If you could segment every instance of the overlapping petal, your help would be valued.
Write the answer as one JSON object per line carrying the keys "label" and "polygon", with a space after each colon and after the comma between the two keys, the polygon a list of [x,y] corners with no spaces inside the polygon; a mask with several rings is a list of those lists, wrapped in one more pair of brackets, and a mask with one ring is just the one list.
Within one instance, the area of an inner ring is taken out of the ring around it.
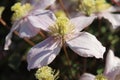
{"label": "overlapping petal", "polygon": [[85,57],[93,57],[93,56],[97,58],[103,58],[103,55],[105,51],[105,47],[103,47],[101,43],[96,39],[96,37],[91,34],[86,32],[81,32],[83,33],[79,34],[80,35],[75,38],[71,40],[67,41],[67,43],[72,50],[79,55]]}
{"label": "overlapping petal", "polygon": [[53,13],[49,11],[45,11],[43,12],[43,11],[38,14],[36,14],[28,16],[28,20],[31,24],[32,26],[37,28],[45,30],[45,31],[49,31],[47,30],[48,28],[48,27],[54,24],[55,17]]}
{"label": "overlapping petal", "polygon": [[77,17],[70,20],[72,24],[76,27],[76,30],[80,31],[89,26],[93,21],[96,17],[97,16],[92,16],[88,17],[84,16],[79,16],[81,17]]}
{"label": "overlapping petal", "polygon": [[26,3],[30,3],[32,5],[37,8],[44,9],[46,8],[55,2],[55,0],[24,0],[20,1],[24,4]]}
{"label": "overlapping petal", "polygon": [[21,21],[16,21],[13,25],[13,26],[8,34],[5,39],[5,41],[4,50],[8,50],[10,45],[12,41],[11,40],[12,34],[14,31],[15,30],[19,27],[19,23],[21,23]]}
{"label": "overlapping petal", "polygon": [[32,23],[31,23],[26,19],[27,20],[23,20],[23,22],[19,25],[19,29],[18,32],[19,30],[19,35],[21,38],[28,37],[29,38],[34,36],[37,35],[40,30],[40,29],[33,26]]}
{"label": "overlapping petal", "polygon": [[41,67],[49,64],[53,61],[60,51],[61,47],[60,46],[60,41],[56,41],[52,38],[54,37],[51,37],[47,38],[47,39],[43,41],[31,48],[29,52],[28,53],[27,59],[28,65],[28,70],[35,68]]}

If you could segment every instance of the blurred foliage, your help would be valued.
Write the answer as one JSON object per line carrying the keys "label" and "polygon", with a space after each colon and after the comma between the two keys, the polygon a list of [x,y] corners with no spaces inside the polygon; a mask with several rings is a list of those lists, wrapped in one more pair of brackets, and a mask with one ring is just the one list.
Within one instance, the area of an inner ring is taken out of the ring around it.
{"label": "blurred foliage", "polygon": [[[9,51],[4,51],[3,48],[5,41],[5,36],[8,34],[9,30],[9,29],[5,27],[0,23],[0,80],[35,80],[35,78],[34,74],[36,70],[34,70],[28,71],[27,68],[26,56],[28,51],[32,46],[31,46],[28,44],[22,39],[15,35],[13,35],[12,40],[13,41]],[[60,53],[56,58],[49,66],[50,66],[54,69],[59,69],[60,71],[60,78],[57,80],[73,80],[72,77],[76,80],[78,80],[78,79],[82,73],[87,72],[93,73],[94,74],[98,74],[102,73],[103,70],[105,65],[105,59],[86,58],[82,57],[81,57],[76,54],[70,49],[67,47],[68,54],[71,61],[71,66],[69,66],[65,55],[63,50],[62,49]],[[96,19],[90,26],[83,31],[87,31],[95,35],[101,42],[106,48],[107,50],[104,56],[105,58],[107,53],[107,52],[109,49],[113,49],[115,53],[115,55],[120,57],[120,29],[113,30],[111,29],[111,25],[108,21],[104,19],[100,20]],[[5,9],[2,15],[2,19],[9,25],[7,26],[11,26],[11,18],[12,12],[10,11],[10,7],[18,0],[0,0],[0,6],[5,6]],[[43,40],[40,35],[38,35],[31,39],[34,43],[37,43]],[[75,5],[74,7],[72,6],[76,4],[75,2],[78,0],[71,0],[71,4],[69,4],[77,13],[77,9]],[[66,0],[66,2],[69,1],[69,0]],[[73,5],[72,3],[73,1]],[[69,11],[70,13],[70,10]]]}

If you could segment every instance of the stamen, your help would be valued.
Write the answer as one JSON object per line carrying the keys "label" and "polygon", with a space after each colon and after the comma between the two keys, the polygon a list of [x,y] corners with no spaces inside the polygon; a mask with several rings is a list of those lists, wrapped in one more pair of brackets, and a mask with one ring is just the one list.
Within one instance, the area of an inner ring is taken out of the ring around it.
{"label": "stamen", "polygon": [[38,80],[56,80],[58,78],[59,72],[58,70],[55,74],[55,69],[54,71],[51,67],[45,66],[44,66],[42,67],[37,70],[35,75]]}
{"label": "stamen", "polygon": [[95,80],[108,80],[104,75],[100,74],[96,76]]}
{"label": "stamen", "polygon": [[19,2],[17,3],[16,4],[12,6],[11,11],[14,11],[12,18],[12,21],[18,20],[23,17],[27,15],[32,8],[32,6],[28,3],[27,3],[23,5]]}
{"label": "stamen", "polygon": [[60,16],[62,17],[58,17],[55,24],[54,25],[49,27],[50,34],[53,36],[65,37],[66,35],[72,33],[73,32],[75,28],[74,27],[70,22],[68,18],[64,16]]}
{"label": "stamen", "polygon": [[95,12],[100,12],[109,8],[111,5],[109,4],[104,0],[85,0],[81,1],[81,4],[79,6],[80,10],[84,11],[87,15],[90,15]]}

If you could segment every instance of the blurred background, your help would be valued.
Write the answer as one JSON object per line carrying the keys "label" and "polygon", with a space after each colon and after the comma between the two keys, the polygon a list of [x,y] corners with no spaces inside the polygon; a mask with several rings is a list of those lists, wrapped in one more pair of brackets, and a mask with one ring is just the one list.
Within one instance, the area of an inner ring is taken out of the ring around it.
{"label": "blurred background", "polygon": [[[68,47],[67,48],[67,49],[71,64],[71,72],[68,65],[66,57],[63,50],[62,49],[60,53],[56,58],[49,66],[51,66],[53,69],[60,70],[60,75],[58,80],[78,80],[78,79],[82,73],[87,72],[89,72],[95,74],[102,73],[103,69],[104,71],[105,61],[106,55],[109,49],[115,50],[114,51],[116,56],[120,57],[120,30],[119,28],[115,30],[111,29],[111,25],[107,20],[103,19],[101,20],[101,24],[102,25],[98,26],[99,20],[96,19],[90,26],[83,31],[87,31],[96,36],[98,39],[106,48],[107,49],[104,55],[104,59],[87,58],[81,57],[76,54]],[[30,71],[27,70],[27,65],[26,58],[28,50],[32,47],[32,46],[23,39],[19,38],[17,35],[13,34],[12,41],[12,43],[9,50],[5,51],[6,50],[3,50],[6,35],[8,34],[12,25],[11,22],[11,17],[13,13],[10,8],[15,3],[19,1],[17,0],[0,0],[0,6],[4,6],[5,8],[1,16],[1,20],[5,21],[7,25],[3,25],[5,24],[2,22],[0,24],[0,80],[35,80],[35,76],[34,75],[36,70],[35,69]],[[78,7],[78,0],[63,0],[64,6],[68,12],[72,17],[76,16],[79,14]],[[44,40],[40,35],[38,35],[34,37],[30,39],[30,40],[36,44],[41,41]],[[59,0],[57,0],[53,7],[57,6],[57,9],[64,10],[60,7],[60,3]],[[108,1],[109,3],[113,5],[117,5],[109,0]],[[72,75],[71,73],[72,70]]]}

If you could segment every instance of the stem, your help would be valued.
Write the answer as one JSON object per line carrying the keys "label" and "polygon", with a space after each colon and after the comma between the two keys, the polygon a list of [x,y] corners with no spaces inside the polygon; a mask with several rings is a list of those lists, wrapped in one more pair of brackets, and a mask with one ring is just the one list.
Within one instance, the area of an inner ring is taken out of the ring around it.
{"label": "stem", "polygon": [[101,19],[99,19],[98,23],[99,31],[101,27],[100,28],[101,24]]}
{"label": "stem", "polygon": [[1,18],[0,17],[0,22],[1,22],[3,26],[7,26],[5,21]]}
{"label": "stem", "polygon": [[[100,36],[101,33],[101,18],[98,18],[98,30]],[[99,35],[98,38],[99,40]]]}
{"label": "stem", "polygon": [[72,71],[72,69],[69,56],[68,57],[68,52],[67,52],[65,44],[64,45],[65,41],[63,37],[62,40],[63,49],[65,53],[65,54],[68,64],[69,67],[71,72],[71,79],[75,78],[74,77]]}
{"label": "stem", "polygon": [[44,38],[46,38],[46,37],[41,30],[40,30],[39,34]]}
{"label": "stem", "polygon": [[[26,42],[32,46],[33,46],[36,44],[33,42],[27,38],[23,38]],[[16,31],[13,32],[18,36],[19,36],[19,33]]]}
{"label": "stem", "polygon": [[62,9],[63,9],[66,14],[66,15],[69,19],[69,14],[67,10],[64,5],[62,0],[59,0],[60,5]]}
{"label": "stem", "polygon": [[66,47],[67,46],[63,45],[63,49],[65,53],[65,55],[67,59],[68,63],[68,64],[71,68],[71,65],[69,57],[67,52]]}
{"label": "stem", "polygon": [[83,74],[84,72],[85,74],[87,67],[86,68],[87,60],[85,57],[83,60]]}

